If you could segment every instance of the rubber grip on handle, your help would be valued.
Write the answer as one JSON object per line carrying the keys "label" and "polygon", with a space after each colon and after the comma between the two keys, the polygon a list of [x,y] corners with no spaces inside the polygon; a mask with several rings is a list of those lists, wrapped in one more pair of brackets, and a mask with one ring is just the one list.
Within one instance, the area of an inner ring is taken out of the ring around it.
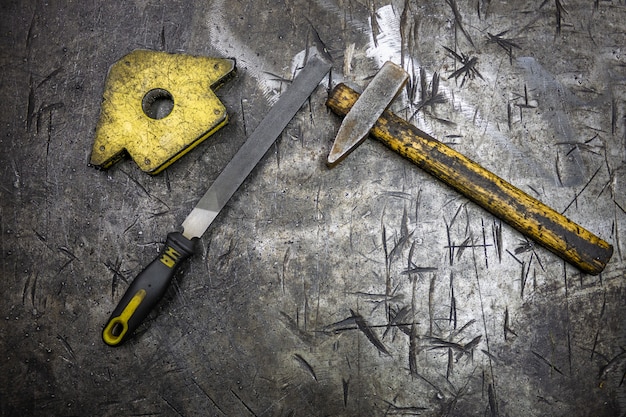
{"label": "rubber grip on handle", "polygon": [[118,346],[128,338],[139,326],[152,310],[165,293],[177,269],[184,260],[193,254],[196,238],[189,240],[180,233],[176,232],[168,234],[165,246],[159,256],[148,265],[133,281],[113,312],[104,328],[102,335],[103,341],[110,346]]}
{"label": "rubber grip on handle", "polygon": [[[602,272],[612,255],[613,246],[536,199],[527,194],[451,148],[431,137],[403,119],[386,110],[370,131],[370,134],[390,148],[413,162],[425,171],[455,189],[463,195],[574,266],[587,273],[596,275]],[[331,92],[326,104],[332,111],[341,116],[345,116],[360,95],[344,84],[339,84]]]}

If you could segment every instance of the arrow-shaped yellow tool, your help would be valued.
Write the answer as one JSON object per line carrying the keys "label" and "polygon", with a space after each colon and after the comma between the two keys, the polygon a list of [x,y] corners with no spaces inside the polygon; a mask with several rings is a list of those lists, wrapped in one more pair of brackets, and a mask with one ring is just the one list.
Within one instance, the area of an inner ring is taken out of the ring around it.
{"label": "arrow-shaped yellow tool", "polygon": [[160,172],[226,124],[228,119],[225,107],[212,90],[219,86],[235,69],[235,60],[141,50],[136,50],[123,57],[111,67],[106,80],[101,111],[90,161],[91,165],[104,169],[108,168],[128,153],[144,172],[155,174]]}

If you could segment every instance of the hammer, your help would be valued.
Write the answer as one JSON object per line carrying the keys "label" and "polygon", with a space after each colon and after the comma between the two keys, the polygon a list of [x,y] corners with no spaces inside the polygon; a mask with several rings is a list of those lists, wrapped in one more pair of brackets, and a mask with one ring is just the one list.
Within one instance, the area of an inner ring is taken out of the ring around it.
{"label": "hammer", "polygon": [[386,62],[361,95],[343,83],[339,84],[330,92],[326,105],[339,116],[345,116],[328,158],[328,166],[335,166],[370,135],[379,140],[388,147],[411,161],[423,170],[440,180],[503,221],[582,271],[594,275],[602,272],[613,253],[613,247],[608,243],[538,200],[446,145],[386,109],[409,78],[404,69],[390,62]]}

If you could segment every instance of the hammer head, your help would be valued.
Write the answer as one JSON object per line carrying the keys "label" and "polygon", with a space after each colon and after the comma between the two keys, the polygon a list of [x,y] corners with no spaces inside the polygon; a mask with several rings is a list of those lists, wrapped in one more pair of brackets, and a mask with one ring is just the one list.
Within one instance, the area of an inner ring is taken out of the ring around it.
{"label": "hammer head", "polygon": [[410,75],[400,67],[388,60],[372,80],[345,117],[341,125],[328,157],[327,163],[329,167],[334,167],[359,145],[363,142],[378,119],[405,85]]}

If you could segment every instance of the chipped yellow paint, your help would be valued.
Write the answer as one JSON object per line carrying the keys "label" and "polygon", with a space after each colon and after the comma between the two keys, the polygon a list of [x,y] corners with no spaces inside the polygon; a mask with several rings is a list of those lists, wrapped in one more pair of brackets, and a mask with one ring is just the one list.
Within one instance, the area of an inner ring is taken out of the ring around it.
{"label": "chipped yellow paint", "polygon": [[[228,119],[225,107],[212,90],[220,85],[235,70],[235,60],[223,59],[141,50],[136,50],[125,56],[112,66],[107,77],[99,121],[97,127],[90,163],[95,166],[104,169],[108,168],[128,153],[144,172],[155,174],[160,172],[226,124]],[[151,92],[171,97],[173,105],[168,115],[156,115],[144,112],[144,99]]]}
{"label": "chipped yellow paint", "polygon": [[[608,243],[531,196],[517,188],[453,149],[431,137],[406,121],[386,110],[370,131],[371,135],[430,174],[442,181],[502,220],[584,272],[595,275],[603,271],[613,252],[613,247]],[[334,112],[341,116],[345,116],[359,97],[358,93],[341,83],[331,92],[326,105]]]}

